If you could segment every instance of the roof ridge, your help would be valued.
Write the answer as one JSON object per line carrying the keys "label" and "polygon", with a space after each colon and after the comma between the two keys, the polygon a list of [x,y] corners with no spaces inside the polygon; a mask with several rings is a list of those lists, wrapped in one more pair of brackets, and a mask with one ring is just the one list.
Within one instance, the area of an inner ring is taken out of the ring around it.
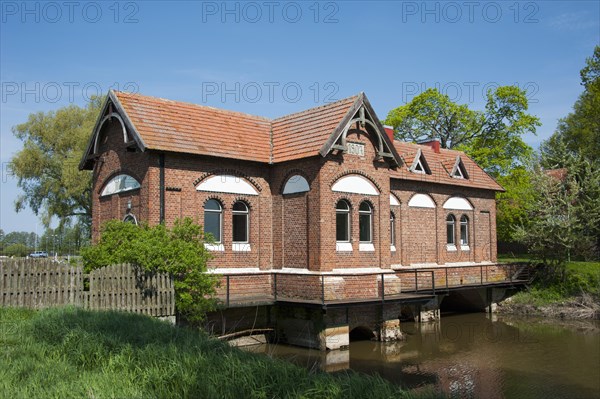
{"label": "roof ridge", "polygon": [[175,100],[160,97],[145,95],[146,94],[135,93],[113,90],[117,96],[120,95],[132,96],[157,100],[168,103],[179,104],[187,105],[199,108],[209,109],[215,111],[223,113],[232,114],[260,119],[264,120],[266,122],[272,122],[273,120],[269,118],[257,115],[231,110],[220,108],[204,105],[197,104],[185,101]]}
{"label": "roof ridge", "polygon": [[307,114],[305,113],[313,112],[316,110],[325,108],[329,107],[348,101],[352,99],[356,100],[360,95],[361,93],[355,95],[344,98],[330,103],[324,104],[314,107],[300,111],[284,115],[279,117],[272,120],[272,122],[279,122],[284,120],[288,118],[296,117],[302,114]]}

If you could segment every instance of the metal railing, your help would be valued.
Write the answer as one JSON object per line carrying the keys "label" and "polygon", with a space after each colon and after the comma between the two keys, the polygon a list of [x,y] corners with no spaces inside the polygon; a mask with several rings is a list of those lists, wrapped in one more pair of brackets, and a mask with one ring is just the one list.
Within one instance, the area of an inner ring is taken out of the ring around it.
{"label": "metal railing", "polygon": [[298,302],[324,305],[334,303],[385,301],[412,295],[431,295],[463,287],[472,287],[505,284],[510,285],[528,283],[531,275],[528,265],[518,264],[483,264],[432,268],[416,268],[383,272],[361,273],[284,273],[277,271],[268,271],[257,273],[245,273],[225,275],[221,277],[221,284],[217,291],[217,297],[221,299],[226,307],[233,305],[241,306],[245,304],[269,304],[277,302]]}

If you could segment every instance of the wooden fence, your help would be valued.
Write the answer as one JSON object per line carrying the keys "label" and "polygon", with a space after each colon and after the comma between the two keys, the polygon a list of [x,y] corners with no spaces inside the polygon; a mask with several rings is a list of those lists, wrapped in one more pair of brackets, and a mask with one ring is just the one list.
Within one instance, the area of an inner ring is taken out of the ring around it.
{"label": "wooden fence", "polygon": [[[145,314],[174,321],[175,313],[174,288],[172,277],[162,274],[148,274],[129,264],[110,266],[93,271],[88,275],[83,273],[82,268],[64,264],[47,259],[0,261],[0,306],[39,308],[66,305],[80,306],[88,309],[119,310]],[[84,281],[89,281],[89,288],[84,290]]]}

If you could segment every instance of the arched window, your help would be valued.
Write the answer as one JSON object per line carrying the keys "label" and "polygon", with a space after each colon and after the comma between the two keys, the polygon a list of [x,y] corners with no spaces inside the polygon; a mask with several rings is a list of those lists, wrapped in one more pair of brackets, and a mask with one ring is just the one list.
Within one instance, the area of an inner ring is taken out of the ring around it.
{"label": "arched window", "polygon": [[395,226],[395,216],[393,212],[390,212],[390,238],[391,246],[395,246],[396,241]]}
{"label": "arched window", "polygon": [[249,231],[249,225],[248,221],[249,211],[248,207],[245,203],[241,201],[237,201],[233,206],[233,243],[248,243]]}
{"label": "arched window", "polygon": [[206,203],[204,207],[204,233],[211,235],[216,243],[220,243],[222,238],[222,207],[218,200],[213,199],[209,199]]}
{"label": "arched window", "polygon": [[451,246],[455,246],[455,224],[456,218],[452,215],[448,215],[448,216],[446,220],[447,226],[447,245]]}
{"label": "arched window", "polygon": [[460,221],[460,242],[461,246],[469,246],[468,222],[468,218],[466,215],[462,215]]}
{"label": "arched window", "polygon": [[339,200],[336,206],[336,242],[350,242],[350,207],[349,203],[345,200]]}
{"label": "arched window", "polygon": [[131,176],[123,174],[112,177],[109,182],[105,186],[101,194],[103,196],[111,195],[140,188],[140,184],[136,179]]}
{"label": "arched window", "polygon": [[363,201],[359,207],[359,241],[362,243],[372,243],[372,215],[373,213],[371,205],[367,201]]}

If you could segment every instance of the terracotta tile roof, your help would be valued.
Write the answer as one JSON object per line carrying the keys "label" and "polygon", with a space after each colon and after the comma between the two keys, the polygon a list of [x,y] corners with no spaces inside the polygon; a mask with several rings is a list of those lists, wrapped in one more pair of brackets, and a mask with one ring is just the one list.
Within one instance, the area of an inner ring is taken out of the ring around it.
{"label": "terracotta tile roof", "polygon": [[286,116],[273,120],[273,162],[280,162],[317,155],[323,144],[332,133],[357,99],[357,95],[329,104]]}
{"label": "terracotta tile roof", "polygon": [[[332,103],[278,118],[273,120],[248,114],[136,94],[114,91],[114,96],[147,149],[205,155],[268,163],[276,163],[318,155],[321,148],[360,96],[354,96]],[[391,178],[422,181],[503,191],[502,187],[462,152],[443,149],[438,154],[429,146],[394,141],[394,145],[405,164],[390,172]],[[419,147],[431,171],[430,175],[410,172],[409,170]],[[469,178],[461,179],[449,177],[457,156],[461,157]]]}
{"label": "terracotta tile roof", "polygon": [[[430,147],[426,145],[421,145],[402,142],[395,140],[394,144],[398,152],[404,160],[404,165],[389,173],[392,178],[407,180],[432,182],[433,183],[488,189],[498,191],[504,191],[504,189],[492,178],[486,173],[470,158],[462,152],[453,150],[441,149],[438,154]],[[412,173],[409,169],[419,148],[424,156],[431,171],[431,174]],[[450,174],[456,161],[457,156],[460,156],[467,173],[469,179],[460,179],[451,177]]]}
{"label": "terracotta tile roof", "polygon": [[115,91],[118,100],[148,149],[217,156],[262,162],[270,162],[270,133],[271,125],[268,119],[241,113],[158,98]]}

